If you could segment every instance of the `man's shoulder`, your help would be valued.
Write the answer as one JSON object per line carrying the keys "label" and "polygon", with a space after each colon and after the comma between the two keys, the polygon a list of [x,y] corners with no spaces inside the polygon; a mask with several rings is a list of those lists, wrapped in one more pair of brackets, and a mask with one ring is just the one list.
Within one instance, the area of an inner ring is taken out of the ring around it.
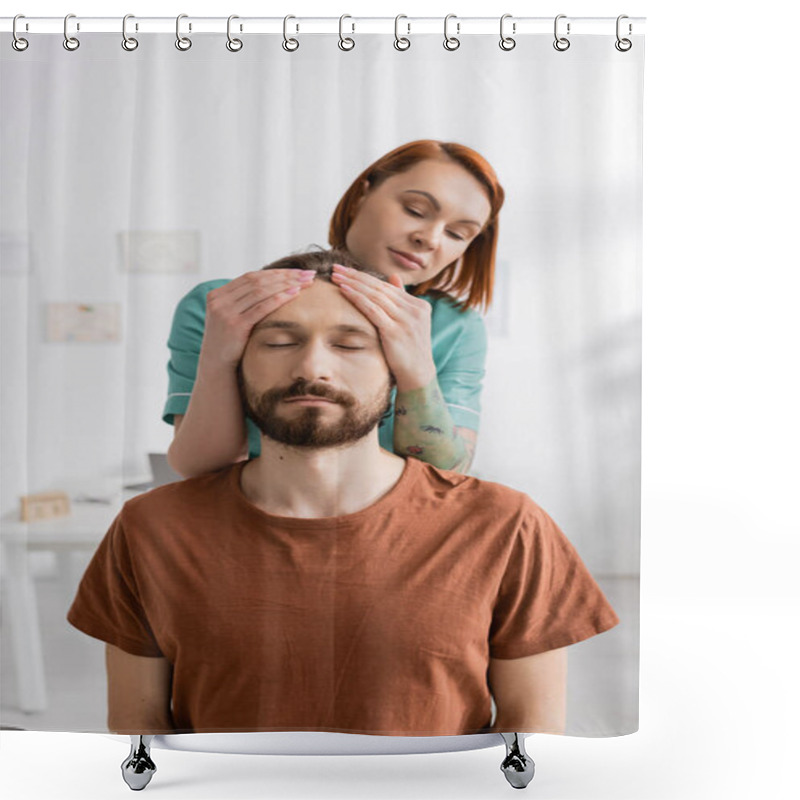
{"label": "man's shoulder", "polygon": [[188,508],[196,508],[210,504],[215,504],[230,493],[231,472],[240,468],[237,463],[220,471],[197,477],[177,481],[158,487],[129,499],[123,506],[122,512],[123,518],[134,519],[140,517],[150,517],[154,514],[164,515],[172,512],[181,513]]}
{"label": "man's shoulder", "polygon": [[536,503],[525,493],[503,484],[464,474],[456,471],[442,469],[423,462],[417,462],[421,464],[420,478],[431,491],[443,500],[455,503],[467,502],[479,508],[503,509],[509,512],[538,509]]}

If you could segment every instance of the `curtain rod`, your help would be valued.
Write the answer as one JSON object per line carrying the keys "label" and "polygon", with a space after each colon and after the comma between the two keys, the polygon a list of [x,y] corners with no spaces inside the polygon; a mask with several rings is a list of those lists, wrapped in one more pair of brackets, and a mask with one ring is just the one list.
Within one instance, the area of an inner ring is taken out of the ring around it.
{"label": "curtain rod", "polygon": [[[316,17],[294,16],[288,21],[288,30],[295,35],[312,34],[336,34],[342,31],[345,35],[374,33],[394,34],[396,24],[401,35],[428,34],[443,34],[445,17],[362,17],[346,15],[342,21],[337,17]],[[615,35],[618,18],[576,17],[560,15],[560,30],[570,26],[569,34]],[[453,35],[500,34],[500,17],[460,17],[451,14],[447,28]],[[553,34],[555,17],[514,17],[506,14],[504,29],[506,35]],[[69,33],[122,33],[122,17],[81,17],[76,15],[69,18]],[[283,34],[284,17],[236,17],[232,22],[232,28],[236,33],[253,34]],[[65,25],[64,17],[33,17],[21,16],[17,21],[17,34],[63,33]],[[129,33],[176,33],[176,17],[133,17],[128,18],[127,29]],[[198,17],[187,15],[181,19],[181,30],[192,34],[205,33],[226,34],[228,23],[228,17]],[[646,17],[626,17],[622,22],[623,35],[643,35]],[[13,17],[2,17],[0,21],[0,31],[12,33]]]}

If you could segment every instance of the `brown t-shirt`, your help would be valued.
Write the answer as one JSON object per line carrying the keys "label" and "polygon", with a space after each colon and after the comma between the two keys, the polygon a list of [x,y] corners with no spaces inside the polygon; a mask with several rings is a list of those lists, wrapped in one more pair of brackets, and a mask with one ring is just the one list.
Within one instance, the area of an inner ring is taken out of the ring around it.
{"label": "brown t-shirt", "polygon": [[164,657],[173,665],[172,709],[176,730],[197,732],[306,730],[393,735],[452,735],[479,732],[491,723],[488,658],[514,659],[560,648],[607,630],[619,620],[570,543],[543,510],[520,492],[409,459],[398,483],[376,503],[356,513],[319,520],[271,516],[248,501],[239,486],[243,463],[214,474],[165,486],[127,502],[99,547],[82,580],[67,619],[80,630],[137,656]]}

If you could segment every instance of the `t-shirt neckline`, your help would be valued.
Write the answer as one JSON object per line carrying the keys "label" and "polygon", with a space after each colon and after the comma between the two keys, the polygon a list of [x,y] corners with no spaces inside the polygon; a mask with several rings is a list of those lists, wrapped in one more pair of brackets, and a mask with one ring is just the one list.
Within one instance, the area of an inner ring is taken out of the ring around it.
{"label": "t-shirt neckline", "polygon": [[230,488],[237,501],[252,513],[260,517],[264,522],[284,528],[301,528],[308,529],[315,528],[348,527],[362,523],[371,516],[385,513],[402,504],[407,496],[411,494],[422,464],[416,459],[410,457],[405,459],[404,469],[394,486],[380,498],[368,506],[353,513],[329,517],[317,518],[292,517],[275,515],[265,511],[248,499],[241,486],[241,475],[247,461],[235,465],[229,474]]}

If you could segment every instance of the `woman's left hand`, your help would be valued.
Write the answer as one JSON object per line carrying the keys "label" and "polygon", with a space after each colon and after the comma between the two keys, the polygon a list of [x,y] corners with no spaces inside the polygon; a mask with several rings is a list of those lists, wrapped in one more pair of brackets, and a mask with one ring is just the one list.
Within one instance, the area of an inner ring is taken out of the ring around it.
{"label": "woman's left hand", "polygon": [[388,283],[362,272],[334,264],[332,280],[342,291],[344,295],[378,330],[386,359],[390,370],[396,379],[398,391],[409,391],[427,386],[435,379],[437,374],[432,354],[431,331],[431,304],[406,292],[401,279],[395,275],[391,276]]}

